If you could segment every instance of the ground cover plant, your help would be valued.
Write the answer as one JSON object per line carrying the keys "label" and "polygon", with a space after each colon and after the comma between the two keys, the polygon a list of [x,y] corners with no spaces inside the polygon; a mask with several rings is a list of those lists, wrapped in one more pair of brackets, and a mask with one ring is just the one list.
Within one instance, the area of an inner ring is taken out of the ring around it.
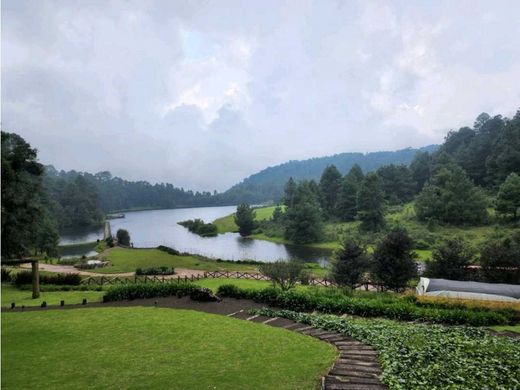
{"label": "ground cover plant", "polygon": [[1,299],[2,307],[9,307],[13,301],[17,307],[26,306],[40,306],[44,300],[48,305],[59,305],[61,300],[65,300],[65,304],[78,304],[82,303],[83,299],[87,299],[87,302],[101,302],[105,291],[76,291],[42,291],[39,298],[33,299],[31,290],[21,290],[9,284],[2,283],[1,290],[2,294]]}
{"label": "ground cover plant", "polygon": [[418,388],[439,389],[515,389],[520,387],[520,341],[490,335],[488,331],[470,327],[450,327],[434,325],[403,323],[387,320],[346,319],[330,315],[318,315],[299,313],[292,311],[274,311],[269,308],[251,311],[257,314],[287,318],[321,328],[340,332],[346,334],[372,346],[378,350],[379,358],[383,371],[382,380],[392,389],[414,389]]}
{"label": "ground cover plant", "polygon": [[221,285],[216,293],[220,296],[248,299],[286,309],[301,311],[318,311],[323,313],[348,314],[364,317],[382,317],[406,321],[416,321],[449,324],[464,324],[478,326],[515,324],[520,321],[520,312],[509,309],[495,309],[476,307],[449,307],[431,304],[427,305],[416,304],[414,297],[409,297],[391,294],[377,294],[373,293],[346,295],[335,289],[316,289],[283,291],[272,288],[267,288],[262,290],[248,289],[242,289],[234,285]]}
{"label": "ground cover plant", "polygon": [[[2,313],[2,388],[56,388],[67,389],[90,388],[133,388],[226,389],[316,389],[321,376],[325,374],[338,354],[329,344],[297,333],[221,316],[185,310],[134,307],[130,308],[92,308],[88,310],[75,310],[15,313]],[[27,367],[31,367],[31,374],[27,374]]]}

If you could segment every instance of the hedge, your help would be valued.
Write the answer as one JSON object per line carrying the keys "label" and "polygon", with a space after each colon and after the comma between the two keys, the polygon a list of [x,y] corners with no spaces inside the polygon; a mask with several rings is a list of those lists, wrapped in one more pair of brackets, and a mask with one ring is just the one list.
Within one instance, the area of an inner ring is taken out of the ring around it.
{"label": "hedge", "polygon": [[148,283],[126,284],[115,285],[109,288],[103,299],[104,302],[115,301],[153,298],[162,297],[168,297],[175,296],[179,298],[189,296],[194,300],[205,301],[210,301],[218,299],[209,289],[188,283],[173,283]]}
{"label": "hedge", "polygon": [[415,321],[459,325],[487,326],[492,325],[514,324],[518,320],[514,311],[504,310],[484,310],[461,308],[453,308],[423,307],[405,299],[393,299],[384,297],[367,299],[362,297],[339,295],[332,295],[325,293],[311,293],[292,290],[284,292],[274,288],[267,288],[262,290],[248,289],[242,289],[233,285],[221,285],[218,290],[217,295],[224,297],[228,297],[250,299],[276,307],[298,311],[318,311],[323,313],[340,314],[347,314],[365,317],[383,317],[391,319],[406,321]]}
{"label": "hedge", "polygon": [[[43,275],[40,274],[39,277],[40,284],[65,285],[71,285],[76,286],[80,284],[81,280],[81,276],[78,274],[65,274]],[[12,275],[13,283],[17,286],[32,284],[32,271],[22,271]]]}

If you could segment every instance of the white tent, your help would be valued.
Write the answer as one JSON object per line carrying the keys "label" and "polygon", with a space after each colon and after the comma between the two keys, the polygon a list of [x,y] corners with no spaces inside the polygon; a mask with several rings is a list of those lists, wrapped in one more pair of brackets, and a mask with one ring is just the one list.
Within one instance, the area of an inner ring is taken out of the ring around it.
{"label": "white tent", "polygon": [[433,279],[421,277],[418,285],[416,289],[418,295],[437,296],[441,297],[467,299],[482,300],[506,301],[513,302],[520,302],[520,285],[501,284],[489,283],[484,283],[468,281],[459,281],[443,279]]}

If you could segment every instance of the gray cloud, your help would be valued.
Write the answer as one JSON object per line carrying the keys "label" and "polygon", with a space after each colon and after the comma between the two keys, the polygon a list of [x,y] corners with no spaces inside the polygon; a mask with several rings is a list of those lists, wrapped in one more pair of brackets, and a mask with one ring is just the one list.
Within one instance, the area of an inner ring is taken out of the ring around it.
{"label": "gray cloud", "polygon": [[284,161],[348,151],[386,150],[441,142],[447,130],[471,123],[479,112],[511,115],[520,104],[519,2],[513,1],[441,1],[431,2],[385,1],[145,1],[69,1],[3,0],[2,5],[2,129],[19,133],[40,149],[40,159],[59,168],[93,171],[108,170],[124,178],[171,182],[184,188],[222,190],[255,171]]}

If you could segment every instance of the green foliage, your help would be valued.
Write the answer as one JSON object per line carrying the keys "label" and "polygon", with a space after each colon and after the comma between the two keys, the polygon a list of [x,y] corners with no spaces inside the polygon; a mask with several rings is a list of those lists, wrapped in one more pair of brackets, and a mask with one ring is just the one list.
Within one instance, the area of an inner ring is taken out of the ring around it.
{"label": "green foliage", "polygon": [[130,237],[129,232],[125,229],[118,229],[116,235],[117,240],[119,245],[126,246],[130,246]]}
{"label": "green foliage", "polygon": [[[72,285],[76,286],[80,284],[81,280],[81,276],[78,274],[61,274],[52,274],[48,275],[40,274],[39,277],[40,284],[65,285]],[[32,271],[21,271],[14,274],[12,278],[13,284],[17,286],[26,285],[32,283]]]}
{"label": "green foliage", "polygon": [[513,172],[507,176],[507,177],[500,187],[498,193],[496,201],[496,211],[503,216],[510,217],[514,220],[520,219],[520,176]]}
{"label": "green foliage", "polygon": [[497,283],[505,283],[520,284],[520,233],[518,232],[512,236],[499,240],[491,240],[485,243],[481,249],[480,264],[482,268],[482,276],[485,281]]}
{"label": "green foliage", "polygon": [[139,276],[144,275],[171,275],[175,274],[174,269],[175,268],[171,267],[162,266],[160,267],[148,267],[142,268],[140,267],[136,269],[135,274],[135,275]]}
{"label": "green foliage", "polygon": [[128,300],[175,296],[179,297],[189,296],[193,291],[202,289],[202,287],[187,283],[180,283],[173,282],[169,283],[146,283],[126,284],[122,284],[111,286],[107,291],[103,299],[105,302],[114,301]]}
{"label": "green foliage", "polygon": [[399,228],[395,228],[378,244],[373,253],[372,274],[375,279],[385,288],[397,291],[401,291],[406,287],[409,280],[416,276],[417,272],[417,266],[415,262],[416,254],[412,251],[413,247],[413,243],[406,230]]}
{"label": "green foliage", "polygon": [[219,301],[219,298],[215,295],[213,293],[211,289],[204,287],[200,287],[199,289],[195,289],[191,291],[189,295],[191,300],[202,302],[210,302]]}
{"label": "green foliage", "polygon": [[377,231],[384,227],[385,222],[384,217],[384,195],[380,184],[380,180],[377,174],[373,173],[367,174],[362,183],[357,195],[357,203],[358,217],[361,222],[360,229],[366,231]]}
{"label": "green foliage", "polygon": [[304,265],[303,263],[294,260],[288,262],[280,261],[269,263],[264,263],[259,266],[260,272],[271,279],[274,287],[278,286],[284,291],[288,290],[294,287],[297,282],[302,280]]}
{"label": "green foliage", "polygon": [[310,312],[317,311],[324,313],[333,313],[339,315],[345,314],[363,317],[381,317],[405,321],[416,321],[447,324],[453,325],[462,324],[477,326],[484,326],[500,324],[512,324],[519,319],[517,313],[502,309],[446,307],[431,305],[423,305],[399,295],[382,294],[354,295],[335,294],[333,289],[302,291],[297,290],[283,291],[273,288],[259,290],[255,289],[242,289],[233,285],[221,285],[217,291],[218,296],[242,299],[251,299],[257,302],[285,309]]}
{"label": "green foliage", "polygon": [[168,254],[177,256],[180,255],[180,252],[177,250],[173,248],[161,245],[156,248],[159,250],[168,253]]}
{"label": "green foliage", "polygon": [[363,173],[359,165],[355,164],[342,180],[338,202],[338,209],[337,214],[340,220],[345,221],[353,221],[357,214],[357,194],[364,178]]}
{"label": "green foliage", "polygon": [[431,180],[423,189],[416,199],[415,208],[418,218],[423,221],[433,219],[443,222],[457,225],[464,224],[476,224],[485,222],[487,219],[487,200],[482,190],[474,185],[465,173],[463,169],[456,165],[449,162],[439,165]]}
{"label": "green foliage", "polygon": [[416,192],[420,192],[423,188],[425,184],[430,178],[432,167],[432,159],[430,153],[419,151],[415,156],[410,165],[410,171],[412,179],[415,182],[416,186],[415,188]]}
{"label": "green foliage", "polygon": [[340,332],[372,346],[379,352],[379,358],[383,371],[382,381],[392,389],[418,389],[426,386],[430,389],[514,389],[520,387],[520,343],[505,337],[491,336],[488,331],[467,327],[447,327],[436,325],[429,325],[400,323],[386,320],[373,320],[347,319],[336,317],[267,309],[260,309],[253,312],[265,316],[286,318],[326,330]]}
{"label": "green foliage", "polygon": [[416,184],[413,180],[410,169],[404,165],[396,165],[392,164],[390,165],[380,167],[376,172],[381,181],[381,187],[383,191],[385,199],[391,205],[400,204],[410,201],[415,194]]}
{"label": "green foliage", "polygon": [[37,152],[21,137],[13,133],[8,133],[1,131],[1,185],[2,211],[1,226],[2,234],[1,247],[2,257],[8,258],[13,257],[20,257],[28,254],[32,249],[53,256],[57,253],[58,236],[54,220],[50,216],[48,210],[48,200],[44,192],[42,185],[43,166],[37,161]]}
{"label": "green foliage", "polygon": [[244,237],[245,236],[249,236],[255,228],[255,211],[247,204],[242,204],[238,205],[234,218],[234,223],[238,226],[239,230],[239,234]]}
{"label": "green foliage", "polygon": [[341,184],[342,175],[334,165],[331,165],[326,167],[321,176],[319,184],[320,194],[320,205],[326,217],[331,218],[337,214],[338,201]]}
{"label": "green foliage", "polygon": [[427,266],[426,275],[435,278],[441,278],[455,280],[466,280],[468,277],[467,267],[475,263],[475,254],[473,250],[469,248],[467,244],[461,239],[456,238],[447,240],[440,244],[433,252],[431,260],[427,262]]}
{"label": "green foliage", "polygon": [[347,239],[343,241],[340,249],[335,252],[332,264],[331,275],[333,280],[338,284],[342,286],[347,286],[354,290],[362,281],[364,274],[369,270],[369,259],[366,253],[366,249],[351,239]]}
{"label": "green foliage", "polygon": [[189,231],[204,237],[217,236],[218,232],[217,226],[212,223],[205,223],[202,219],[198,219],[193,220],[189,220],[178,222],[179,225],[186,227]]}
{"label": "green foliage", "polygon": [[12,277],[11,270],[7,268],[3,267],[1,267],[1,276],[0,278],[1,282],[10,282]]}

